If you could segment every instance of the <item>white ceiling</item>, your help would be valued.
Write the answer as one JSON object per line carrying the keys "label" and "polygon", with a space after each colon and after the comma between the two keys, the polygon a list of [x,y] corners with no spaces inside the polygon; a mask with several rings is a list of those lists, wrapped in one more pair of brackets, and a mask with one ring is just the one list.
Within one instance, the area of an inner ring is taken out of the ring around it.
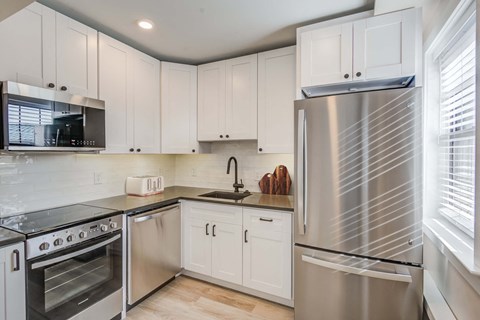
{"label": "white ceiling", "polygon": [[[374,0],[38,0],[42,3],[52,8],[153,56],[164,61],[198,64],[295,44],[295,28],[342,15],[373,9]],[[146,18],[154,22],[155,26],[153,30],[147,31],[141,30],[135,25],[140,18]]]}

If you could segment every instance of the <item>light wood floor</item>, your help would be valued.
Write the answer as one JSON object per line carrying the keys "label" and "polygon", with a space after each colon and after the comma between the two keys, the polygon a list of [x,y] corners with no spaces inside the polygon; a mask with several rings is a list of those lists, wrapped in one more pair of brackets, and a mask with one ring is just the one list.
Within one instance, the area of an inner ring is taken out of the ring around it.
{"label": "light wood floor", "polygon": [[171,320],[175,319],[190,320],[210,320],[214,319],[231,320],[237,319],[280,320],[291,320],[294,318],[293,309],[270,302],[211,284],[184,276],[180,276],[171,283],[157,292],[139,305],[132,309],[127,314],[127,320],[147,320],[160,319]]}

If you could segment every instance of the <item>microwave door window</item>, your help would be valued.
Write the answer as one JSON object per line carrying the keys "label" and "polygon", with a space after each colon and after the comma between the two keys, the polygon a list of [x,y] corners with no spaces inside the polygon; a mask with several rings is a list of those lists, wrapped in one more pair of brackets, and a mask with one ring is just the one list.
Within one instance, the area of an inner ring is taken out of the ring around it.
{"label": "microwave door window", "polygon": [[45,128],[53,123],[52,115],[52,111],[48,109],[39,108],[14,104],[8,104],[8,121],[9,125],[8,129],[9,135],[9,145],[36,146],[43,146],[47,143],[44,138],[45,134]]}

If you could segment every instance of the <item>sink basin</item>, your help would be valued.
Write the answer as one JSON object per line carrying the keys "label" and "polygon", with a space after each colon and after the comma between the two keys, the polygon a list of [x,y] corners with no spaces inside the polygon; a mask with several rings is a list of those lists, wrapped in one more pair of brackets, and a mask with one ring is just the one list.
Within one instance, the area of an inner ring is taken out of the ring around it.
{"label": "sink basin", "polygon": [[199,195],[202,197],[216,198],[221,199],[240,200],[252,194],[248,192],[240,193],[233,192],[219,191],[214,191],[205,194]]}

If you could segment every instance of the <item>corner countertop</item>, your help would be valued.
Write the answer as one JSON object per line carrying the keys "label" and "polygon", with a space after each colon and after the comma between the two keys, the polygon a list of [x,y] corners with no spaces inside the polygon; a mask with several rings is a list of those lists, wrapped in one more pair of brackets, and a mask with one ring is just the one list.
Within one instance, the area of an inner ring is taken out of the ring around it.
{"label": "corner countertop", "polygon": [[[166,187],[163,193],[144,197],[124,195],[86,202],[83,204],[113,209],[129,213],[137,211],[144,211],[154,207],[163,206],[175,203],[181,199],[223,204],[257,208],[279,210],[293,212],[293,196],[289,195],[272,195],[257,193],[253,193],[249,196],[241,200],[234,200],[200,197],[199,195],[218,190],[214,189],[176,186]],[[224,191],[232,191],[230,190],[221,190]]]}
{"label": "corner countertop", "polygon": [[0,248],[8,245],[24,241],[25,240],[25,236],[24,235],[4,228],[0,227]]}

